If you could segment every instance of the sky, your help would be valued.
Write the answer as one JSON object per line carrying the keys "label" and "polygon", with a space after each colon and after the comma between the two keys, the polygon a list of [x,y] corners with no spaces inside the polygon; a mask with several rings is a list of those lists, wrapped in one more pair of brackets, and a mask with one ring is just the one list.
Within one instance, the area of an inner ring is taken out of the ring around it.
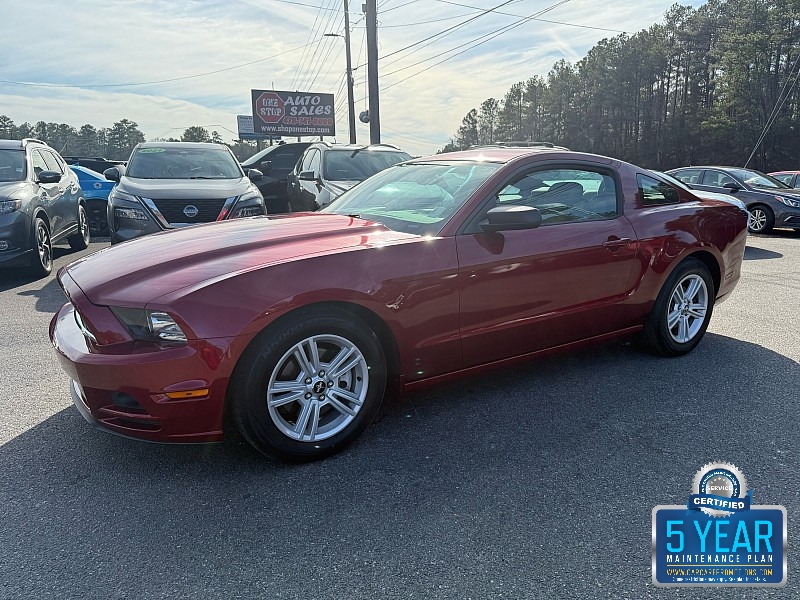
{"label": "sky", "polygon": [[[41,121],[107,127],[124,118],[135,121],[147,139],[177,137],[191,125],[218,132],[225,142],[237,138],[236,114],[251,114],[250,89],[271,89],[335,94],[337,142],[348,142],[344,38],[323,36],[327,33],[344,34],[343,0],[0,0],[0,112],[17,123]],[[434,154],[454,136],[465,114],[491,96],[501,100],[512,84],[536,75],[545,76],[558,59],[576,63],[599,39],[635,32],[661,21],[672,0],[378,0],[378,36],[381,142],[396,144],[413,155]],[[356,115],[368,107],[365,29],[362,0],[349,1]],[[369,143],[369,125],[357,124],[358,143]],[[683,3],[698,6],[698,0]]]}

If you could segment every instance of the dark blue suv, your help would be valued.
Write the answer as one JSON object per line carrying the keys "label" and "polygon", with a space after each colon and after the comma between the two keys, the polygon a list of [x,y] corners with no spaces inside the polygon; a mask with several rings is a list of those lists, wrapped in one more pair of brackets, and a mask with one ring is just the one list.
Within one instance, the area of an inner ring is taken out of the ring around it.
{"label": "dark blue suv", "polygon": [[22,140],[0,140],[0,267],[13,266],[29,267],[34,275],[42,277],[52,272],[52,245],[65,239],[73,250],[83,250],[89,246],[89,231],[84,197],[77,177],[55,150],[39,140],[27,138]]}

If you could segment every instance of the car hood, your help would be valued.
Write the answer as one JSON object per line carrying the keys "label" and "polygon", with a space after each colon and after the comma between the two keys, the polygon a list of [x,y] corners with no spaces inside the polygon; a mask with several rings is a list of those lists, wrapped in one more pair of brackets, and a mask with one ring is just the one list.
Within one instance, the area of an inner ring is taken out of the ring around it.
{"label": "car hood", "polygon": [[752,186],[753,190],[758,192],[771,194],[774,195],[788,196],[793,199],[800,200],[800,190],[796,189],[785,189],[765,187]]}
{"label": "car hood", "polygon": [[339,195],[350,189],[361,182],[357,180],[352,181],[348,180],[346,181],[326,181],[325,186],[331,193],[334,198]]}
{"label": "car hood", "polygon": [[198,289],[220,280],[267,266],[345,251],[384,245],[398,241],[419,238],[414,235],[392,231],[380,224],[353,217],[322,213],[298,213],[293,215],[274,217],[257,217],[217,222],[154,234],[122,243],[81,259],[61,270],[58,277],[71,277],[93,304],[128,307],[142,307],[160,297],[184,288]]}
{"label": "car hood", "polygon": [[233,179],[143,179],[124,176],[118,185],[118,190],[139,197],[162,199],[204,199],[227,198],[240,195],[251,189],[252,185],[249,179],[245,177]]}
{"label": "car hood", "polygon": [[17,192],[22,192],[27,185],[27,182],[20,182],[0,182],[0,200],[4,200],[10,197]]}

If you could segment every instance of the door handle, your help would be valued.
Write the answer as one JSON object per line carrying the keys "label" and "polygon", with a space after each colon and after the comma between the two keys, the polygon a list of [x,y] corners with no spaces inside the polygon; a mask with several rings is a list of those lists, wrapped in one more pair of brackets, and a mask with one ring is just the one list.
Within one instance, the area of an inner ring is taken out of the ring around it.
{"label": "door handle", "polygon": [[610,238],[606,241],[602,243],[602,246],[613,250],[623,246],[627,246],[631,244],[631,238],[618,238]]}

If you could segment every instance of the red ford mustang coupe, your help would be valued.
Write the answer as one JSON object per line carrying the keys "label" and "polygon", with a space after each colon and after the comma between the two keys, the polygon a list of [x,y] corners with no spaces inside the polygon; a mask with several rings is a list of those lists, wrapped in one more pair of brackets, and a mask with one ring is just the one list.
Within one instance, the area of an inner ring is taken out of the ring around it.
{"label": "red ford mustang coupe", "polygon": [[306,461],[332,454],[356,438],[377,414],[388,385],[403,390],[589,341],[636,335],[648,349],[667,356],[683,355],[697,345],[706,331],[714,304],[730,294],[739,279],[746,237],[747,213],[731,203],[701,199],[652,172],[610,158],[555,149],[485,148],[412,160],[386,170],[353,188],[321,212],[234,220],[186,228],[130,241],[77,261],[59,272],[58,279],[70,300],[53,319],[49,332],[61,364],[70,377],[73,400],[85,418],[103,429],[129,437],[160,442],[211,442],[221,440],[225,414],[257,450],[282,460]]}

